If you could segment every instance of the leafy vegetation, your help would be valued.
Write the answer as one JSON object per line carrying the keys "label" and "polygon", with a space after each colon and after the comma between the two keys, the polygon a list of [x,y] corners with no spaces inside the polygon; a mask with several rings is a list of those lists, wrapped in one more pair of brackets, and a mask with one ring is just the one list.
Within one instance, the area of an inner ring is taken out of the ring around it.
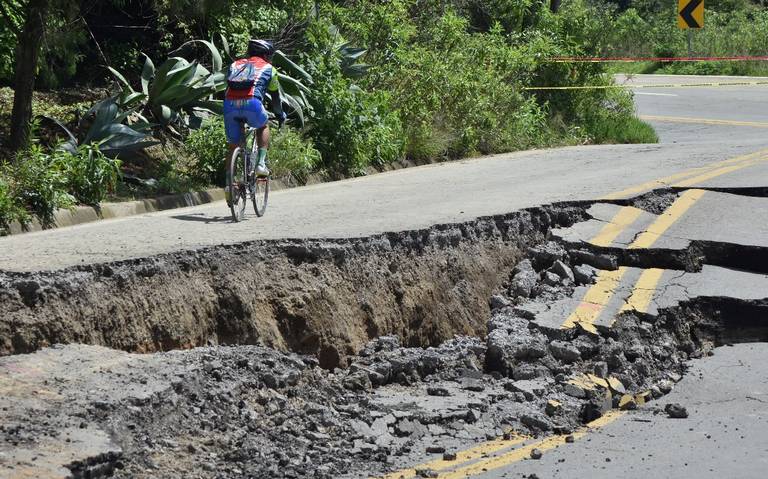
{"label": "leafy vegetation", "polygon": [[[623,10],[600,0],[571,0],[554,14],[547,3],[524,0],[352,0],[223,0],[215,3],[190,0],[111,0],[85,3],[56,0],[35,0],[45,5],[44,34],[36,69],[41,88],[99,85],[95,103],[83,103],[84,98],[53,108],[32,97],[31,117],[42,114],[56,121],[39,123],[30,149],[6,157],[0,180],[0,221],[24,220],[28,214],[49,222],[53,210],[76,203],[95,204],[117,191],[119,198],[179,191],[222,183],[226,145],[220,113],[225,70],[231,60],[242,55],[250,37],[273,38],[280,49],[272,61],[280,72],[281,97],[289,116],[289,127],[274,133],[270,159],[274,174],[302,185],[312,173],[331,178],[359,175],[401,159],[430,161],[559,144],[656,141],[652,128],[637,119],[630,94],[614,90],[538,91],[527,87],[605,85],[613,82],[604,65],[553,63],[547,59],[556,56],[638,53],[638,45],[653,45],[654,51],[678,51],[682,34],[675,31],[664,44],[662,32],[672,20],[661,22],[662,8],[651,0],[642,0]],[[29,0],[4,1],[2,23],[10,28],[0,31],[0,84],[12,84],[13,45],[23,34]],[[0,90],[0,129],[8,122],[10,106]],[[708,20],[726,29],[734,26],[728,16],[708,13]],[[765,44],[764,33],[750,30],[749,45]],[[764,11],[737,0],[745,15],[763,15]],[[722,39],[717,51],[738,48]]]}
{"label": "leafy vegetation", "polygon": [[[594,15],[603,26],[604,42],[600,54],[610,57],[688,57],[687,32],[677,27],[674,6],[653,0],[637,0],[627,3],[632,7],[621,11],[615,3],[592,0]],[[763,2],[751,2],[747,0],[708,0],[705,4],[705,28],[692,32],[692,54],[699,57],[764,56],[768,38],[768,10]],[[621,64],[611,67],[612,71],[636,73],[751,75],[768,75],[768,61],[721,61],[717,62],[679,62],[667,63],[645,62],[634,64]]]}

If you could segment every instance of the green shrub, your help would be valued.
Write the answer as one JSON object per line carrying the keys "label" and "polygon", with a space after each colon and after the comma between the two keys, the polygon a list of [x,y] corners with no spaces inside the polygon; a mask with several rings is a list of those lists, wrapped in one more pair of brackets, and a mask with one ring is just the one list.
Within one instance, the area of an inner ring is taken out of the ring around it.
{"label": "green shrub", "polygon": [[185,140],[185,148],[194,158],[192,176],[200,179],[203,183],[220,185],[225,183],[225,175],[224,160],[227,154],[227,144],[223,121],[221,117],[213,117],[205,121],[200,128],[191,132]]}
{"label": "green shrub", "polygon": [[19,203],[17,198],[13,194],[12,186],[7,178],[3,177],[6,167],[0,168],[0,236],[9,234],[10,224],[16,221],[22,224],[27,224],[30,220],[29,214]]}
{"label": "green shrub", "polygon": [[66,180],[66,186],[68,191],[79,203],[94,206],[104,201],[108,193],[113,192],[120,177],[120,160],[108,158],[100,151],[98,144],[88,144],[80,147],[76,153],[64,152],[57,152],[51,166],[61,171]]}
{"label": "green shrub", "polygon": [[364,174],[367,167],[385,165],[400,158],[404,147],[402,125],[397,115],[389,105],[387,96],[382,93],[371,94],[357,88],[353,88],[349,80],[341,76],[340,72],[332,67],[324,74],[317,74],[318,78],[322,77],[326,80],[318,83],[310,98],[315,114],[309,133],[322,156],[322,167],[330,176]]}
{"label": "green shrub", "polygon": [[67,192],[68,179],[65,173],[55,166],[56,157],[44,153],[39,146],[33,145],[30,149],[20,154],[10,172],[14,184],[12,188],[13,194],[19,204],[24,206],[28,211],[35,215],[44,227],[51,227],[54,223],[54,215],[57,209],[74,207],[76,201],[74,197]]}
{"label": "green shrub", "polygon": [[320,165],[322,158],[320,152],[314,148],[312,142],[303,138],[298,131],[285,127],[272,135],[269,152],[269,164],[273,175],[277,177],[290,177],[301,185],[306,183],[308,175]]}

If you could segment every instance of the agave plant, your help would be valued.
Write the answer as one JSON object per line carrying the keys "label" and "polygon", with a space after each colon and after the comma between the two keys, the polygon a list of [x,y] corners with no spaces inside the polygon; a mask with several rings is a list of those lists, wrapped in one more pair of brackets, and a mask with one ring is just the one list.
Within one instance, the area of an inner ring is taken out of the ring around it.
{"label": "agave plant", "polygon": [[[144,55],[145,59],[141,75],[141,91],[136,91],[121,73],[111,67],[107,68],[124,87],[120,97],[120,105],[125,108],[135,108],[140,107],[158,123],[164,126],[179,122],[187,124],[189,117],[197,117],[201,111],[221,113],[221,102],[214,100],[214,95],[226,89],[226,78],[222,71],[223,67],[221,55],[214,43],[203,40],[194,40],[184,44],[157,68],[149,57]],[[197,61],[190,62],[179,56],[173,56],[192,44],[202,44],[209,49],[212,58],[211,71]]]}
{"label": "agave plant", "polygon": [[101,152],[106,156],[115,157],[126,153],[140,150],[159,143],[150,137],[148,131],[151,125],[144,122],[137,122],[130,126],[122,123],[133,113],[132,110],[121,111],[118,105],[118,97],[112,97],[94,104],[78,124],[78,130],[86,132],[80,141],[76,135],[60,122],[53,118],[45,117],[60,126],[68,137],[66,141],[60,144],[59,148],[75,155],[81,145],[98,144]]}

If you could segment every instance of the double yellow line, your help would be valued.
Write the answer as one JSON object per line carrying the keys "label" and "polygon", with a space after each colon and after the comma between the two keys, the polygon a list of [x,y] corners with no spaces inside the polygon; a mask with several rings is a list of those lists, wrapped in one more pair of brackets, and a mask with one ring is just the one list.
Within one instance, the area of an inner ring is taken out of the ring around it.
{"label": "double yellow line", "polygon": [[[537,449],[543,452],[556,448],[567,443],[566,435],[554,435],[532,442],[527,438],[522,436],[507,440],[500,439],[483,444],[458,454],[456,460],[452,461],[436,460],[411,468],[391,473],[376,479],[410,479],[416,476],[417,470],[428,469],[438,472],[441,479],[461,479],[474,476],[502,468],[529,457],[533,450]],[[625,413],[617,410],[612,410],[571,434],[574,441],[582,438],[592,430],[605,426],[613,422]],[[504,452],[499,452],[505,449],[509,449]]]}
{"label": "double yellow line", "polygon": [[[385,475],[380,479],[409,479],[415,477],[418,469],[430,469],[438,472],[441,479],[461,479],[474,476],[505,467],[528,457],[533,449],[544,451],[558,447],[566,442],[564,435],[556,435],[532,442],[526,436],[516,436],[508,440],[499,439],[483,443],[459,453],[454,461],[436,460]],[[622,198],[662,186],[685,187],[768,160],[768,148],[757,152],[714,163],[642,184],[608,196],[603,199]],[[595,284],[587,292],[576,310],[567,318],[562,327],[574,327],[577,323],[588,329],[594,329],[594,323],[604,308],[610,301],[629,268],[621,267],[615,271],[601,271]],[[676,201],[629,245],[630,249],[649,248],[677,221],[706,194],[705,190],[691,189],[681,194]],[[645,313],[652,299],[657,285],[664,273],[664,269],[652,268],[644,271],[637,281],[622,311],[631,309]],[[590,242],[599,246],[609,247],[621,233],[641,216],[642,210],[624,206],[613,218]],[[622,411],[612,410],[573,434],[574,439],[579,439],[592,430],[609,424],[624,415]]]}
{"label": "double yellow line", "polygon": [[646,182],[637,185],[602,197],[603,200],[621,199],[658,188],[669,187],[676,187],[681,188],[695,185],[725,174],[734,172],[744,168],[768,161],[768,149],[763,149],[756,152],[709,164],[705,166],[691,169],[671,175]]}

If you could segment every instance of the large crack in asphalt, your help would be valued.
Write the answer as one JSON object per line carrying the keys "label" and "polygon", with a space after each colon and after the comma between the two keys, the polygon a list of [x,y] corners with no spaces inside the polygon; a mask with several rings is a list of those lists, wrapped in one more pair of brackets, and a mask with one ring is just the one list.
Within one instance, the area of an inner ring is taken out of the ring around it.
{"label": "large crack in asphalt", "polygon": [[[687,360],[711,354],[718,345],[768,339],[767,301],[704,296],[681,300],[652,314],[621,312],[609,329],[549,328],[534,321],[543,307],[573,295],[577,287],[592,284],[599,270],[638,265],[695,271],[712,261],[729,262],[734,256],[703,248],[678,263],[654,256],[638,259],[615,250],[549,241],[552,229],[586,219],[587,204],[566,204],[412,232],[352,240],[261,242],[40,274],[3,273],[0,280],[3,350],[0,368],[9,373],[0,383],[0,470],[50,477],[108,477],[325,478],[374,476],[433,457],[445,457],[478,441],[519,435],[566,434],[615,408],[630,409],[663,397],[685,373]],[[670,202],[670,192],[661,192],[660,198],[643,200],[650,210]],[[137,352],[192,348],[149,354],[132,354],[98,345]],[[417,474],[432,478],[436,472],[421,469]],[[39,349],[56,342],[78,343]]]}

